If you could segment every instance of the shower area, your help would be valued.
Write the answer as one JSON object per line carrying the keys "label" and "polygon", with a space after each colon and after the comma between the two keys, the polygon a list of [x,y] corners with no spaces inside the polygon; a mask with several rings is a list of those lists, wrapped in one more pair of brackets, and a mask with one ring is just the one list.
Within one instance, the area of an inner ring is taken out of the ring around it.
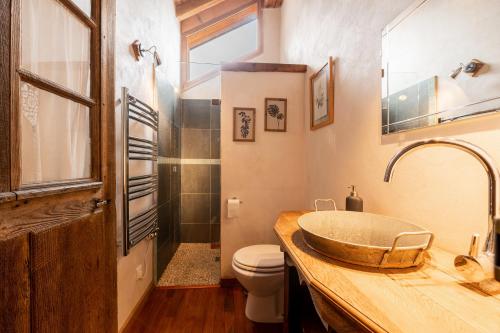
{"label": "shower area", "polygon": [[158,78],[159,144],[158,157],[158,212],[159,228],[156,246],[156,277],[158,286],[189,286],[218,284],[220,279],[220,104],[220,99],[179,98],[168,81],[163,82]]}

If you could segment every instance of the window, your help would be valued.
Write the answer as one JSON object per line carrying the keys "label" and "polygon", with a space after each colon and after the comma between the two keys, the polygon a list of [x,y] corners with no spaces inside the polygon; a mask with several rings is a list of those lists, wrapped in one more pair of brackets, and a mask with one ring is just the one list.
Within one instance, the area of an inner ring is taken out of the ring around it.
{"label": "window", "polygon": [[257,20],[255,19],[247,23],[240,26],[224,34],[206,42],[189,50],[189,80],[194,80],[201,77],[211,71],[219,69],[217,64],[243,58],[245,56],[254,52],[258,49],[258,40],[257,36],[258,28]]}
{"label": "window", "polygon": [[262,22],[259,3],[255,3],[233,14],[224,16],[216,22],[198,29],[184,36],[182,60],[187,65],[182,67],[182,81],[184,88],[189,88],[208,80],[218,75],[221,63],[225,62],[244,61],[253,58],[262,52]]}
{"label": "window", "polygon": [[[17,191],[26,189],[55,187],[63,185],[86,185],[100,181],[100,122],[101,118],[100,95],[100,46],[100,1],[92,0],[61,1],[57,0],[13,0],[7,4],[12,7],[12,17],[17,17],[8,33],[14,41],[4,53],[10,55],[11,85],[6,87],[12,96],[11,103],[1,110],[0,121],[8,114],[11,123],[0,122],[0,126],[9,128],[10,132],[0,134],[0,141],[11,143],[0,148],[0,154],[9,156],[9,159],[0,159],[0,192]],[[7,32],[7,26],[1,26],[3,34]]]}

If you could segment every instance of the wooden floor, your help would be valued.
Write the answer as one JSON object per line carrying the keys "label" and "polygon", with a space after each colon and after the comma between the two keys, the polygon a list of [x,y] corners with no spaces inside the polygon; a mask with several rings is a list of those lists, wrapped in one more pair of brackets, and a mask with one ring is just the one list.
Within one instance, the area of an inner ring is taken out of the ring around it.
{"label": "wooden floor", "polygon": [[244,313],[246,297],[240,287],[210,287],[206,288],[171,289],[157,288],[153,291],[143,306],[131,320],[123,333],[133,333],[137,332],[146,333],[154,332],[163,333],[195,333],[199,332],[210,333],[282,333],[282,324],[256,324],[247,319]]}

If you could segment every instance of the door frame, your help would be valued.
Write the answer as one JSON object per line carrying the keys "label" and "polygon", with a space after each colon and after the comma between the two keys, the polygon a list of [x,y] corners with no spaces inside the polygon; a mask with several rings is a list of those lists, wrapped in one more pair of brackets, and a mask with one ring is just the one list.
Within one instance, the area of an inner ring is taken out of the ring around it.
{"label": "door frame", "polygon": [[[102,186],[101,197],[111,201],[109,205],[102,207],[104,213],[105,251],[104,265],[106,272],[106,320],[106,332],[117,332],[117,290],[116,211],[115,207],[116,193],[115,114],[115,40],[116,0],[92,0],[93,11],[98,11],[100,27],[92,37],[99,40],[97,56],[91,59],[93,65],[98,67],[94,79],[101,83],[95,92],[96,102],[100,104],[100,114],[90,125],[98,128],[100,145],[96,145],[100,150],[97,154],[97,163],[92,162],[92,177],[97,177],[94,182],[59,183],[49,186],[21,189],[15,175],[20,167],[14,159],[12,145],[18,143],[15,126],[19,122],[13,117],[17,117],[18,87],[14,87],[17,81],[14,77],[20,75],[16,72],[19,47],[19,36],[15,34],[20,24],[20,0],[0,1],[0,172],[0,215],[16,207],[23,209],[36,204],[50,196],[53,200],[73,196],[78,192],[94,190]],[[40,227],[40,218],[36,218],[20,226],[8,226],[0,236],[7,239],[27,233],[32,229]],[[69,7],[75,6],[71,0],[55,0]]]}
{"label": "door frame", "polygon": [[101,57],[101,121],[107,126],[101,126],[101,161],[102,175],[102,180],[104,184],[104,194],[106,198],[111,200],[111,204],[105,208],[106,256],[107,254],[105,266],[110,270],[106,273],[109,277],[106,287],[107,291],[107,310],[106,314],[108,325],[110,332],[118,332],[117,295],[117,265],[116,204],[116,152],[115,129],[115,37],[116,15],[116,0],[103,0],[101,3],[101,30],[100,34],[101,44],[101,49],[100,53]]}

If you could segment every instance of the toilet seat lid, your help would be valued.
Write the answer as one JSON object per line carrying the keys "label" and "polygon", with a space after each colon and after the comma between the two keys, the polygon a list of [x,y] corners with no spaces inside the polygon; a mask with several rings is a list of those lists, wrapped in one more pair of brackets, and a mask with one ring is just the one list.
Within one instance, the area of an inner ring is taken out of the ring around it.
{"label": "toilet seat lid", "polygon": [[284,265],[284,253],[280,251],[280,247],[277,245],[273,245],[264,244],[260,245],[255,245],[246,247],[239,250],[234,254],[233,259],[234,262],[244,267],[251,268],[262,269],[265,271],[273,271],[277,268],[282,268]]}

